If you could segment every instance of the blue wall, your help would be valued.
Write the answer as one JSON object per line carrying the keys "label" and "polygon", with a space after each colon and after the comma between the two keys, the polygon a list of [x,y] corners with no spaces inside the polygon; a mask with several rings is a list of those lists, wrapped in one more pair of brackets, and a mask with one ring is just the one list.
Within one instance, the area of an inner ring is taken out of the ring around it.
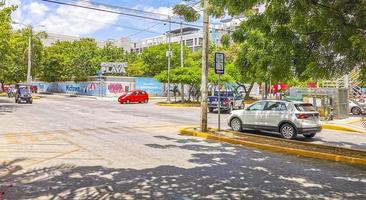
{"label": "blue wall", "polygon": [[[51,83],[41,82],[33,82],[33,85],[37,86],[39,92],[62,93],[78,94],[82,95],[101,96],[101,95],[106,96],[107,92],[108,85],[104,84],[100,85],[98,81],[94,82],[90,81],[91,82],[73,82],[55,82]],[[152,78],[144,77],[135,77],[135,89],[144,90],[150,95],[155,96],[160,96],[162,93],[162,84],[158,81]]]}
{"label": "blue wall", "polygon": [[84,95],[101,96],[101,95],[105,96],[106,94],[106,86],[104,85],[99,86],[99,83],[95,82],[77,82],[79,83],[71,82],[56,82],[52,83],[40,82],[33,82],[33,85],[37,86],[39,92],[61,93],[79,94]]}
{"label": "blue wall", "polygon": [[158,81],[152,78],[144,77],[136,77],[135,80],[135,89],[140,90],[144,90],[150,95],[156,96],[160,96],[162,93],[162,84]]}

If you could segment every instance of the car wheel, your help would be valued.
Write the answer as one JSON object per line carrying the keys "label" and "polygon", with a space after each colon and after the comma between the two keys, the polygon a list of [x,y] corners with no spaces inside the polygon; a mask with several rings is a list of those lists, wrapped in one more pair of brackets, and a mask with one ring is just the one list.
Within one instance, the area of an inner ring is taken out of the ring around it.
{"label": "car wheel", "polygon": [[32,104],[33,102],[32,98],[31,100],[30,98],[29,103]]}
{"label": "car wheel", "polygon": [[317,133],[314,133],[305,135],[303,136],[307,139],[313,138],[316,134]]}
{"label": "car wheel", "polygon": [[351,113],[354,115],[360,115],[361,113],[361,109],[358,107],[354,107],[351,109]]}
{"label": "car wheel", "polygon": [[238,118],[234,118],[230,121],[230,125],[233,131],[238,131],[238,132],[242,131],[242,123],[240,119]]}
{"label": "car wheel", "polygon": [[214,109],[213,108],[209,108],[209,112],[212,113]]}
{"label": "car wheel", "polygon": [[296,130],[294,126],[288,123],[286,123],[282,125],[280,129],[280,133],[283,138],[288,139],[292,139],[296,138],[297,135]]}

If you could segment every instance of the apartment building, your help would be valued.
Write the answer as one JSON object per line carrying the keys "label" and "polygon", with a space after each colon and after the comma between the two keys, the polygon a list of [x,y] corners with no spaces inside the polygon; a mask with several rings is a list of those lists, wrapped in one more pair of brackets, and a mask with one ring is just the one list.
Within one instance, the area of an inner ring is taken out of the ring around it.
{"label": "apartment building", "polygon": [[168,34],[170,34],[171,39],[171,43],[176,43],[180,44],[181,38],[181,34],[182,36],[182,40],[183,44],[194,51],[196,51],[202,48],[203,33],[200,29],[191,27],[186,27],[182,28],[182,35],[181,33],[181,29],[176,29],[171,31],[166,34],[154,37],[144,39],[140,41],[136,42],[134,42],[132,46],[132,50],[133,52],[142,53],[145,48],[161,44],[165,44],[168,43]]}

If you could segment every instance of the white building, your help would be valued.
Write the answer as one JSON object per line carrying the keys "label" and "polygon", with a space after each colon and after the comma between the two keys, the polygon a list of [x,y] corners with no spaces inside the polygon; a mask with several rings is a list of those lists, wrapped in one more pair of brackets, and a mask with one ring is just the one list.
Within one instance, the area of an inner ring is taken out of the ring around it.
{"label": "white building", "polygon": [[122,37],[118,39],[110,39],[102,41],[98,40],[96,42],[98,47],[103,48],[106,44],[110,42],[113,45],[120,48],[124,48],[122,49],[127,53],[131,52],[132,47],[130,39],[126,37]]}
{"label": "white building", "polygon": [[[54,44],[58,41],[67,41],[71,42],[76,41],[81,39],[81,37],[75,36],[62,35],[58,34],[51,33],[47,33],[47,38],[43,38],[41,39],[44,46],[47,47],[48,47]],[[111,39],[100,41],[102,40],[96,40],[97,46],[101,48],[102,48],[109,42],[110,42],[115,46],[121,48],[123,48],[125,52],[131,52],[131,43],[130,39],[125,37],[121,37],[120,39]]]}
{"label": "white building", "polygon": [[[186,27],[182,29],[182,40],[184,45],[185,45],[194,51],[196,51],[202,48],[203,33],[199,29],[190,27]],[[133,52],[142,53],[145,48],[161,44],[165,44],[168,43],[168,38],[166,34],[164,35],[157,36],[155,37],[147,38],[137,42],[134,42],[132,46],[132,50]],[[180,44],[181,38],[181,29],[177,29],[169,32],[169,33],[171,37],[171,43],[176,43]]]}
{"label": "white building", "polygon": [[47,33],[47,38],[43,38],[41,39],[44,46],[47,47],[48,47],[54,44],[58,41],[67,41],[71,42],[73,41],[80,40],[81,38],[77,36],[60,35],[60,34]]}

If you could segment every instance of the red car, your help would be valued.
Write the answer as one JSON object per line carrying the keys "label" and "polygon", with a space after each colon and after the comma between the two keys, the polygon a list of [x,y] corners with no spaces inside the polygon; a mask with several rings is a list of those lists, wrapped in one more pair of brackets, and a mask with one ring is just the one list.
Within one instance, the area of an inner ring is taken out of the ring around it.
{"label": "red car", "polygon": [[146,91],[140,90],[133,90],[129,92],[120,96],[118,99],[118,100],[121,104],[128,103],[126,104],[133,103],[148,103],[149,99],[149,97]]}

